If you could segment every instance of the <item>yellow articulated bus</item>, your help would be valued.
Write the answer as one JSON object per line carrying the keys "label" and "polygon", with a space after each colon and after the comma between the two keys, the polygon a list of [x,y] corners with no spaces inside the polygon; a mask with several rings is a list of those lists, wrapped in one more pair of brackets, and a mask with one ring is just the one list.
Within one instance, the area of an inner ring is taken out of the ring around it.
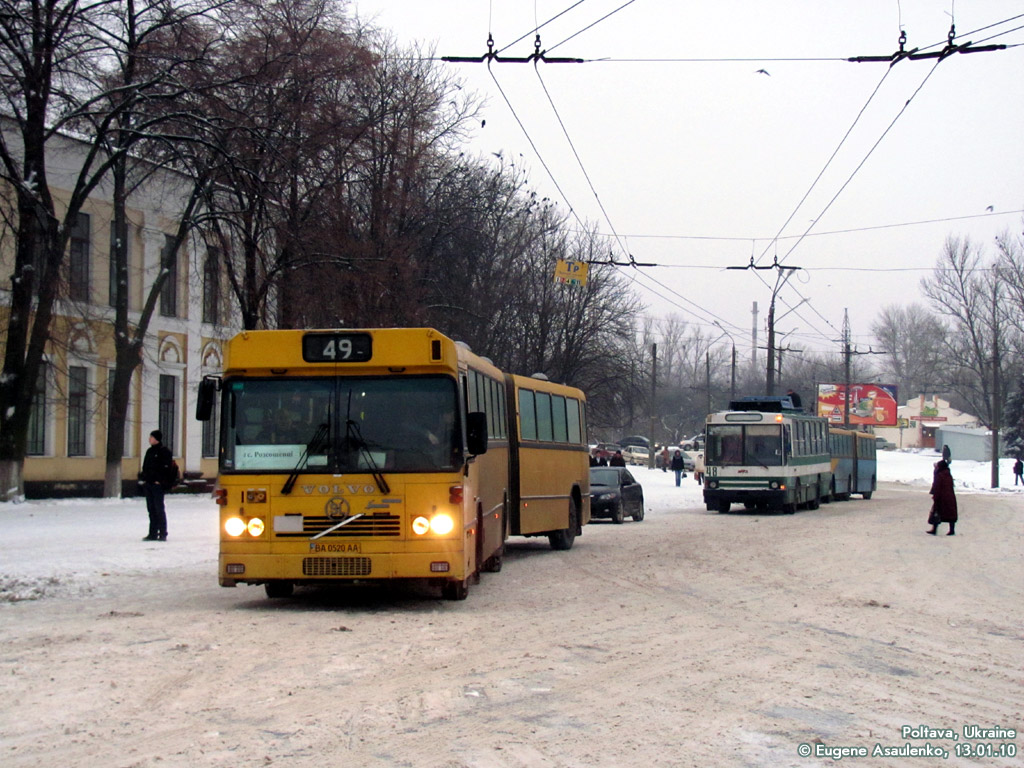
{"label": "yellow articulated bus", "polygon": [[420,578],[439,585],[445,598],[462,600],[481,571],[499,571],[508,535],[547,535],[554,549],[568,549],[590,517],[584,393],[577,389],[509,374],[433,329],[389,329],[242,332],[227,343],[223,375],[202,380],[195,415],[205,421],[216,411],[220,417],[219,478],[215,496],[220,508],[220,585],[263,584],[269,597],[286,597],[300,584]]}

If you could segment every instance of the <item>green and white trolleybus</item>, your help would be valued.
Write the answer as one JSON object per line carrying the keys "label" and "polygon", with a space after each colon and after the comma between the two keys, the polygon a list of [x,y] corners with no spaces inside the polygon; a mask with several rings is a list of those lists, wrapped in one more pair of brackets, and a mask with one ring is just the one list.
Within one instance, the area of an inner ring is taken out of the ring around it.
{"label": "green and white trolleybus", "polygon": [[828,420],[793,407],[789,397],[766,397],[745,398],[730,402],[730,410],[709,414],[706,421],[705,478],[703,497],[709,511],[728,512],[733,504],[742,504],[746,509],[780,510],[790,514],[800,507],[816,509],[821,501],[829,498],[832,476]]}

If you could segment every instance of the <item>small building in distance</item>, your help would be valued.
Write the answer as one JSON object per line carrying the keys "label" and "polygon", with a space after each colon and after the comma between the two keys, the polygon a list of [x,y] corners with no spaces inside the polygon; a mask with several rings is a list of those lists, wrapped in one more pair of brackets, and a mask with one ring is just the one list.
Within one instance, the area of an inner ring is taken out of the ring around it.
{"label": "small building in distance", "polygon": [[876,427],[874,431],[876,435],[882,436],[894,443],[898,449],[925,448],[934,448],[941,451],[942,442],[938,438],[938,430],[948,427],[959,427],[971,429],[977,429],[982,426],[978,417],[952,408],[949,402],[937,396],[921,394],[897,408],[897,427]]}

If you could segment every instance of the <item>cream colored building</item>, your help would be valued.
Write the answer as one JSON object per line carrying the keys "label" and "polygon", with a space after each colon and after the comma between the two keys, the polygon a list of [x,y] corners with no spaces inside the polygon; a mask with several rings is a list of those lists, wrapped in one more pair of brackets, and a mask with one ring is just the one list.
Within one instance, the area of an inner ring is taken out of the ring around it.
{"label": "cream colored building", "polygon": [[[107,393],[114,360],[111,260],[112,205],[109,186],[99,186],[87,202],[73,229],[61,299],[57,302],[43,378],[37,383],[24,475],[26,496],[91,495],[102,492],[105,464]],[[132,493],[150,430],[160,428],[182,471],[192,476],[216,476],[216,429],[194,420],[196,385],[203,375],[221,371],[222,341],[235,332],[238,313],[232,310],[222,267],[199,239],[192,237],[181,247],[174,270],[157,303],[146,337],[142,362],[134,374],[127,417],[125,453],[122,465],[125,492]],[[183,178],[168,172],[157,174],[132,193],[129,203],[130,320],[136,323],[159,266],[165,243],[176,230],[186,191]],[[49,181],[58,206],[68,199],[82,145],[66,138],[58,147],[50,150]],[[5,318],[10,309],[10,279],[13,268],[13,243],[9,229],[0,240],[0,328],[6,328]],[[10,208],[10,195],[1,196],[0,205]],[[0,350],[7,340],[0,335]]]}
{"label": "cream colored building", "polygon": [[951,407],[949,402],[936,396],[921,394],[897,408],[898,427],[876,427],[874,431],[876,435],[882,436],[894,443],[899,448],[934,448],[936,444],[936,430],[946,426],[975,427],[981,426],[978,417],[964,413]]}

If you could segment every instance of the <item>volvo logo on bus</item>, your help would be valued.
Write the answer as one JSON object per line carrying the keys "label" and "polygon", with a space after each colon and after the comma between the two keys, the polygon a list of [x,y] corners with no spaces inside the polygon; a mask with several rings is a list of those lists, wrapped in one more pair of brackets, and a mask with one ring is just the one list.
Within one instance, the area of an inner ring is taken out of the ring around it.
{"label": "volvo logo on bus", "polygon": [[327,516],[332,519],[342,519],[348,517],[350,513],[350,506],[348,501],[341,497],[333,497],[325,505],[325,512]]}
{"label": "volvo logo on bus", "polygon": [[334,484],[332,485],[302,485],[301,488],[307,495],[335,495],[347,492],[353,495],[361,493],[366,494],[373,494],[378,490],[376,486],[372,485]]}

